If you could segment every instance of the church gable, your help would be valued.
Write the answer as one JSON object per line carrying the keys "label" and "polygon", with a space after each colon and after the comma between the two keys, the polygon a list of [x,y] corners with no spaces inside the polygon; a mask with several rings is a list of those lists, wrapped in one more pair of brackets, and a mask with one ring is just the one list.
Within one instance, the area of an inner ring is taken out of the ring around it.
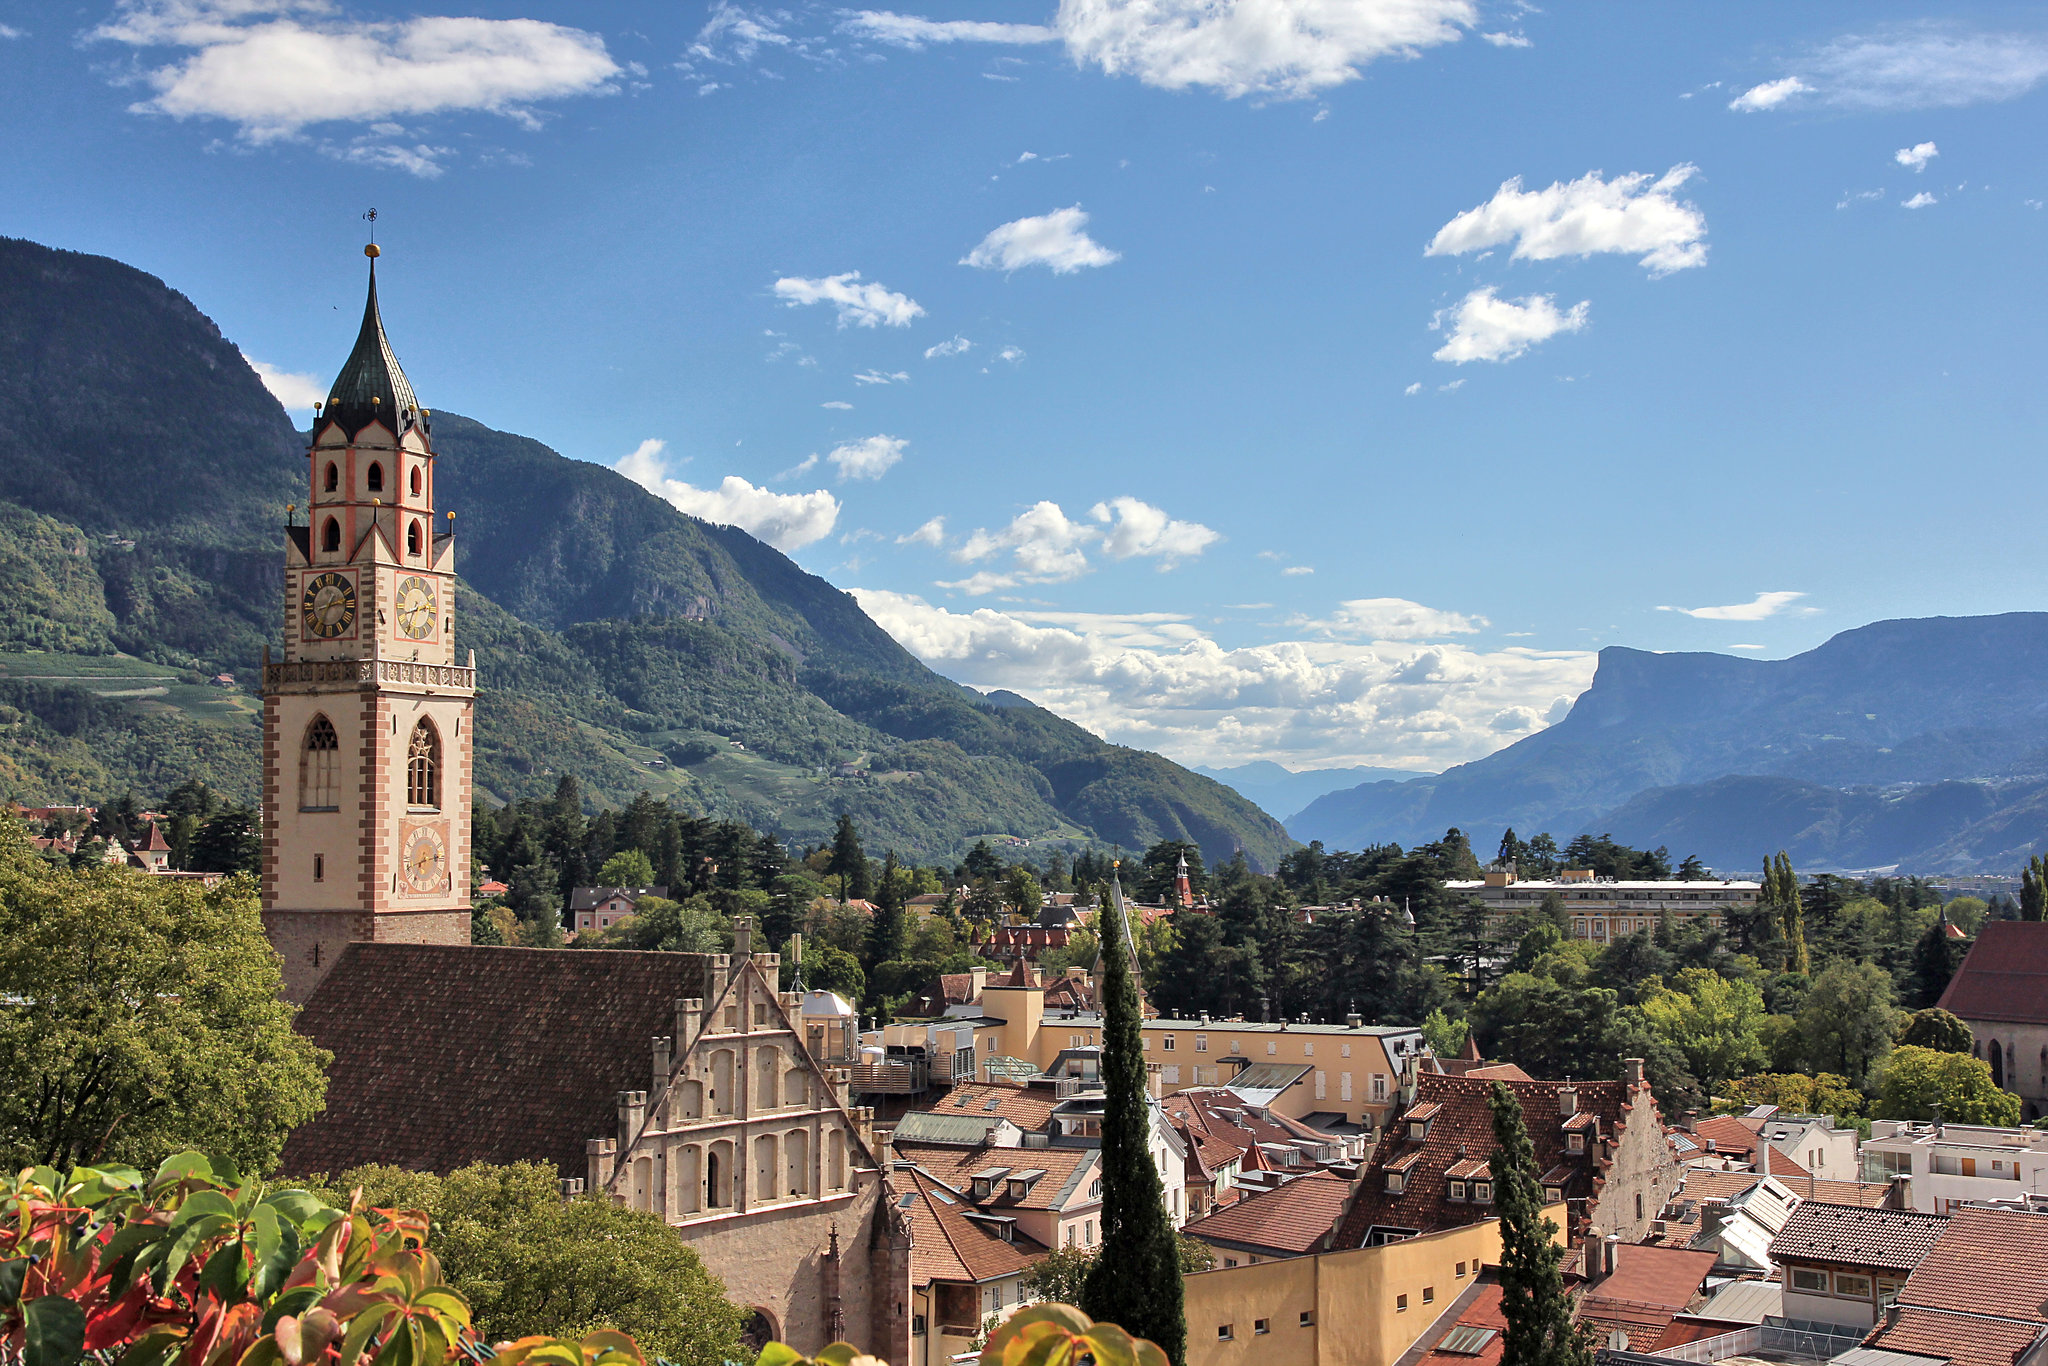
{"label": "church gable", "polygon": [[709,957],[709,996],[676,1002],[676,1023],[683,1046],[673,1052],[671,1038],[653,1040],[653,1092],[623,1092],[618,1099],[618,1136],[589,1142],[589,1182],[628,1204],[660,1214],[672,1224],[697,1224],[750,1214],[761,1209],[840,1201],[859,1192],[879,1168],[868,1109],[849,1107],[850,1070],[821,1065],[807,1044],[797,994],[779,992],[777,955],[747,953],[751,928],[742,922],[738,934],[740,954]]}

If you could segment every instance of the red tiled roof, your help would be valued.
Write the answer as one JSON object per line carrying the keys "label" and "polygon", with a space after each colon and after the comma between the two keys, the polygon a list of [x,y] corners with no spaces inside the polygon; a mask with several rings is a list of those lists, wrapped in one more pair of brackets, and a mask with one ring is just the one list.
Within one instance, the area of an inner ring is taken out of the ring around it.
{"label": "red tiled roof", "polygon": [[1678,1311],[1686,1307],[1698,1293],[1716,1261],[1717,1254],[1627,1244],[1616,1249],[1616,1272],[1589,1287],[1586,1293],[1588,1301],[1598,1298],[1656,1305]]}
{"label": "red tiled roof", "polygon": [[1052,1113],[1062,1102],[1052,1089],[1013,1083],[991,1082],[956,1085],[948,1092],[927,1103],[907,1107],[942,1115],[965,1114],[979,1117],[1006,1118],[1026,1132],[1046,1130]]}
{"label": "red tiled roof", "polygon": [[[1091,1193],[1098,1172],[1098,1149],[1067,1148],[1027,1149],[966,1148],[898,1142],[894,1147],[898,1162],[915,1164],[951,1188],[960,1191],[980,1210],[1001,1215],[1016,1210],[1065,1210],[1082,1208],[1100,1199]],[[1011,1196],[1006,1180],[997,1182],[989,1196],[977,1200],[972,1197],[972,1177],[975,1173],[998,1168],[1017,1173],[1034,1169],[1043,1173],[1022,1196]]]}
{"label": "red tiled roof", "polygon": [[[1476,1287],[1478,1294],[1457,1316],[1454,1323],[1431,1328],[1424,1336],[1431,1341],[1431,1349],[1415,1361],[1415,1366],[1501,1366],[1504,1354],[1506,1321],[1502,1306],[1502,1288],[1489,1271]],[[1477,1353],[1443,1351],[1439,1345],[1458,1327],[1495,1330]]]}
{"label": "red tiled roof", "polygon": [[979,1282],[1016,1274],[1044,1257],[1049,1250],[1026,1234],[1015,1232],[1014,1241],[1004,1239],[987,1225],[968,1218],[965,1212],[973,1207],[964,1194],[920,1169],[898,1167],[892,1179],[906,1205],[912,1234],[911,1283],[920,1287],[936,1280]]}
{"label": "red tiled roof", "polygon": [[1736,1332],[1752,1326],[1748,1323],[1696,1318],[1675,1317],[1653,1346],[1646,1351],[1656,1352]]}
{"label": "red tiled roof", "polygon": [[1986,921],[1938,1004],[1966,1021],[2048,1024],[2048,923],[2019,921]]}
{"label": "red tiled roof", "polygon": [[160,827],[152,821],[148,826],[148,837],[138,845],[137,852],[168,852],[170,847]]}
{"label": "red tiled roof", "polygon": [[[1493,1081],[1425,1072],[1417,1078],[1416,1105],[1440,1104],[1423,1144],[1408,1143],[1405,1114],[1391,1120],[1358,1183],[1356,1199],[1338,1231],[1334,1247],[1358,1248],[1374,1226],[1426,1232],[1478,1222],[1493,1215],[1493,1205],[1448,1199],[1447,1171],[1461,1161],[1485,1161],[1495,1152],[1489,1096]],[[1605,1177],[1599,1142],[1588,1142],[1586,1153],[1568,1153],[1559,1094],[1568,1084],[1576,1088],[1576,1111],[1598,1116],[1602,1138],[1615,1139],[1631,1112],[1626,1082],[1505,1081],[1521,1102],[1539,1172],[1566,1165],[1577,1174],[1562,1192],[1567,1199],[1596,1197]],[[1399,1194],[1386,1190],[1385,1171],[1408,1153],[1418,1156]],[[1658,1123],[1646,1090],[1639,1095],[1650,1124]]]}
{"label": "red tiled roof", "polygon": [[1248,1195],[1224,1209],[1186,1224],[1182,1230],[1190,1237],[1289,1256],[1303,1255],[1323,1245],[1343,1208],[1349,1192],[1349,1181],[1330,1172],[1318,1170],[1287,1182],[1276,1189]]}
{"label": "red tiled roof", "polygon": [[1948,1227],[1948,1218],[1936,1214],[1809,1201],[1798,1205],[1771,1243],[1771,1258],[1777,1262],[1794,1261],[1907,1273],[1919,1267]]}
{"label": "red tiled roof", "polygon": [[2040,1324],[1956,1314],[1901,1304],[1893,1321],[1881,1325],[1865,1342],[1865,1346],[1900,1353],[1926,1356],[1958,1366],[2013,1366],[2042,1330]]}
{"label": "red tiled roof", "polygon": [[[1713,1116],[1698,1120],[1692,1131],[1693,1139],[1703,1150],[1717,1155],[1747,1157],[1753,1155],[1760,1141],[1758,1132],[1738,1118],[1731,1116]],[[1711,1139],[1713,1147],[1708,1146]]]}
{"label": "red tiled roof", "polygon": [[295,1029],[332,1053],[328,1109],[289,1136],[282,1169],[298,1176],[376,1163],[444,1174],[474,1162],[549,1161],[568,1177],[586,1174],[586,1141],[617,1134],[616,1092],[647,1089],[651,1080],[650,1038],[675,1034],[675,1001],[706,995],[706,956],[664,952],[588,951],[357,942],[347,945],[296,1021]]}
{"label": "red tiled roof", "polygon": [[1249,1153],[1262,1144],[1289,1146],[1300,1140],[1318,1144],[1335,1144],[1341,1141],[1335,1136],[1293,1118],[1255,1109],[1239,1095],[1224,1088],[1190,1088],[1166,1097],[1160,1104],[1168,1118],[1247,1152],[1242,1169],[1255,1169]]}
{"label": "red tiled roof", "polygon": [[1900,1292],[1899,1303],[1958,1312],[1996,1315],[2048,1325],[2048,1216],[2016,1211],[1957,1209]]}
{"label": "red tiled roof", "polygon": [[[1802,1175],[1786,1180],[1787,1186],[1803,1199],[1824,1201],[1835,1205],[1858,1205],[1874,1208],[1882,1205],[1890,1189],[1886,1184],[1825,1180]],[[1705,1168],[1681,1167],[1681,1187],[1671,1198],[1699,1201],[1715,1198],[1731,1198],[1751,1188],[1763,1179],[1760,1173],[1749,1171],[1722,1171]],[[1773,1152],[1773,1176],[1778,1176],[1777,1160],[1781,1155]]]}

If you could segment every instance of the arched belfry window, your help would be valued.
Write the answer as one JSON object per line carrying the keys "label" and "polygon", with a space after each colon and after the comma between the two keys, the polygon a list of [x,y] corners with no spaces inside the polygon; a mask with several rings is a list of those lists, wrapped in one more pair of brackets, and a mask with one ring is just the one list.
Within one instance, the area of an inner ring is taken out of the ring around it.
{"label": "arched belfry window", "polygon": [[407,532],[407,549],[409,554],[414,555],[420,554],[422,541],[420,523],[415,520],[409,524]]}
{"label": "arched belfry window", "polygon": [[423,719],[414,727],[408,749],[407,764],[407,790],[409,807],[439,808],[440,746],[438,736],[430,721]]}
{"label": "arched belfry window", "polygon": [[338,521],[330,517],[326,522],[322,530],[321,550],[328,552],[338,552],[341,547],[341,534]]}
{"label": "arched belfry window", "polygon": [[410,491],[413,497],[418,497],[422,494],[423,483],[420,468],[414,467],[410,475]]}
{"label": "arched belfry window", "polygon": [[326,716],[318,714],[306,729],[301,756],[301,809],[312,810],[336,809],[338,805],[338,776],[339,744],[335,728]]}
{"label": "arched belfry window", "polygon": [[368,467],[366,477],[366,485],[368,490],[372,492],[381,492],[384,487],[384,473],[380,462],[372,462]]}
{"label": "arched belfry window", "polygon": [[339,476],[338,466],[334,462],[330,462],[325,466],[324,479],[324,491],[332,493],[338,490]]}

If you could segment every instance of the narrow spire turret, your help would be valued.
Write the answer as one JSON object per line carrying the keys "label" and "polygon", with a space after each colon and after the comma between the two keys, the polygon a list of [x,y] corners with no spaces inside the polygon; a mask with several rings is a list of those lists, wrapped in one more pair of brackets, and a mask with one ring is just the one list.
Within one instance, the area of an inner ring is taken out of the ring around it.
{"label": "narrow spire turret", "polygon": [[360,331],[353,349],[330,389],[328,402],[320,421],[338,423],[351,441],[374,422],[382,422],[396,437],[415,427],[425,428],[425,416],[385,334],[378,303],[375,270],[379,250],[373,243],[364,249],[370,261],[366,304]]}

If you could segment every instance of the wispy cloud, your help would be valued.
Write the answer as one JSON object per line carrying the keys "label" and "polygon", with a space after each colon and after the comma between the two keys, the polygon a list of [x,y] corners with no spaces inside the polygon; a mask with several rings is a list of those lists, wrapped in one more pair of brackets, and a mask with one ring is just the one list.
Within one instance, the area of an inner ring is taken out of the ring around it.
{"label": "wispy cloud", "polygon": [[906,295],[890,290],[877,281],[862,282],[860,272],[854,271],[821,278],[785,277],[774,282],[774,295],[794,308],[823,302],[834,306],[839,328],[850,324],[871,328],[881,325],[904,327],[925,313],[923,307]]}
{"label": "wispy cloud", "polygon": [[1811,93],[1813,88],[1797,77],[1787,77],[1762,83],[1744,90],[1729,101],[1728,108],[1738,112],[1757,112],[1776,109],[1799,95]]}
{"label": "wispy cloud", "polygon": [[945,531],[945,516],[934,516],[912,531],[897,538],[897,544],[921,544],[935,549],[943,546]]}
{"label": "wispy cloud", "polygon": [[832,400],[821,403],[822,408],[834,410],[851,410],[854,406],[849,402],[841,400]]}
{"label": "wispy cloud", "polygon": [[1705,215],[1692,203],[1678,199],[1676,193],[1698,170],[1688,163],[1675,166],[1658,178],[1642,172],[1605,179],[1596,171],[1570,182],[1557,182],[1542,190],[1524,191],[1519,176],[1504,183],[1489,201],[1455,216],[1438,231],[1424,252],[1430,256],[1466,254],[1513,243],[1512,260],[1543,260],[1606,253],[1640,255],[1640,262],[1655,276],[1706,264]]}
{"label": "wispy cloud", "polygon": [[964,354],[972,348],[974,344],[963,336],[957,335],[948,340],[940,342],[926,349],[923,354],[927,360]]}
{"label": "wispy cloud", "polygon": [[1661,606],[1656,610],[1676,612],[1698,619],[1720,621],[1759,621],[1778,615],[1806,596],[1805,592],[1789,591],[1760,592],[1752,602],[1727,605],[1692,608]]}
{"label": "wispy cloud", "polygon": [[701,488],[668,475],[663,458],[665,442],[650,438],[614,466],[620,473],[686,513],[714,523],[737,526],[785,553],[819,541],[831,533],[841,507],[837,499],[824,489],[802,494],[783,494],[755,486],[739,476],[728,476],[715,488]]}
{"label": "wispy cloud", "polygon": [[1043,215],[1012,220],[993,229],[958,263],[979,268],[1013,271],[1033,265],[1045,265],[1056,274],[1073,273],[1084,268],[1105,266],[1119,260],[1121,255],[1097,242],[1084,231],[1090,217],[1077,205]]}
{"label": "wispy cloud", "polygon": [[1918,209],[1934,205],[1938,202],[1937,197],[1930,193],[1922,191],[1901,202],[1901,207],[1908,209]]}
{"label": "wispy cloud", "polygon": [[143,49],[186,49],[189,55],[143,69],[141,79],[153,93],[130,110],[177,118],[211,118],[232,123],[247,142],[263,143],[291,137],[308,126],[334,122],[370,123],[463,111],[484,111],[537,127],[536,103],[613,91],[624,72],[596,33],[539,20],[428,16],[389,21],[353,21],[312,0],[127,0],[90,36]]}
{"label": "wispy cloud", "polygon": [[1059,33],[1052,28],[1034,25],[972,20],[935,20],[889,12],[861,11],[843,12],[838,28],[842,33],[916,51],[928,44],[985,43],[1008,45],[1034,45],[1059,41]]}
{"label": "wispy cloud", "polygon": [[879,478],[902,459],[907,440],[886,435],[876,435],[834,447],[825,458],[838,469],[840,480],[874,480]]}
{"label": "wispy cloud", "polygon": [[1561,312],[1551,295],[1541,295],[1512,300],[1498,298],[1493,286],[1473,290],[1454,308],[1437,315],[1430,326],[1440,329],[1448,319],[1451,335],[1433,355],[1433,359],[1461,365],[1473,361],[1507,362],[1523,355],[1528,349],[1562,332],[1575,332],[1585,327],[1590,305],[1584,300]]}
{"label": "wispy cloud", "polygon": [[885,372],[875,369],[870,369],[862,372],[857,372],[853,377],[856,383],[864,385],[886,385],[908,381],[910,377],[907,371]]}
{"label": "wispy cloud", "polygon": [[2040,30],[1996,32],[1974,29],[1958,23],[1923,22],[1843,36],[1786,60],[1790,74],[1747,90],[1729,106],[1747,113],[1781,107],[1794,95],[1808,95],[1830,106],[1865,110],[1894,110],[1954,107],[2013,99],[2048,81],[2048,34]]}

